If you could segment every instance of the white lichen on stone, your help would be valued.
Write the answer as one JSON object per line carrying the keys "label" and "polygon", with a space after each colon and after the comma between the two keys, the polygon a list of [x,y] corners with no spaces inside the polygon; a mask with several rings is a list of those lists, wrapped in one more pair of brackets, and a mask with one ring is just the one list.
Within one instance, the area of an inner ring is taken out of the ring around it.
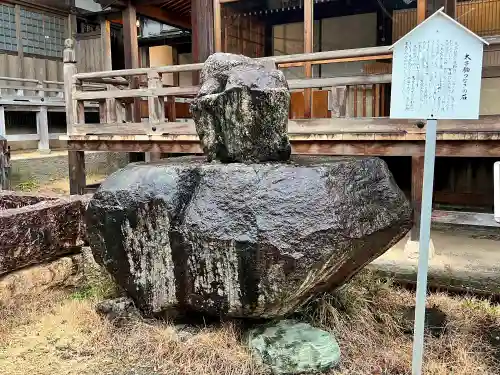
{"label": "white lichen on stone", "polygon": [[122,229],[124,240],[124,246],[130,266],[130,272],[138,289],[142,289],[142,293],[149,299],[148,304],[154,312],[158,312],[169,306],[177,303],[174,267],[169,237],[170,221],[166,207],[156,206],[145,210],[140,208],[137,213],[137,224],[132,227],[129,220],[125,220]]}
{"label": "white lichen on stone", "polygon": [[[193,280],[194,294],[206,295],[216,294],[223,299],[227,300],[229,312],[238,312],[241,308],[241,290],[239,278],[237,250],[233,241],[224,243],[213,243],[200,239],[192,239],[193,252],[188,259],[188,270]],[[212,305],[216,302],[212,300],[207,300],[208,305]]]}

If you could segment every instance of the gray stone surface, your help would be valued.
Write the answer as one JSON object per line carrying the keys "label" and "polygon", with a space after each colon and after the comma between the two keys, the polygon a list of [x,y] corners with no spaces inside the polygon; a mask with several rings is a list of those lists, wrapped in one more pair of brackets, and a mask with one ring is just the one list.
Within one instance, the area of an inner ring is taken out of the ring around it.
{"label": "gray stone surface", "polygon": [[82,278],[82,258],[80,254],[67,256],[48,262],[46,262],[21,269],[0,277],[0,306],[20,298],[24,298],[28,296],[41,295],[52,289],[63,288],[73,288],[81,284]]}
{"label": "gray stone surface", "polygon": [[203,158],[182,158],[150,164],[133,164],[109,177],[93,197],[87,212],[88,237],[97,261],[105,266],[115,279],[145,312],[163,313],[173,309],[198,311],[218,316],[243,317],[274,317],[290,313],[317,293],[334,289],[347,281],[362,268],[402,238],[411,228],[411,206],[395,183],[385,163],[379,158],[295,158],[289,163],[241,164],[204,163]]}
{"label": "gray stone surface", "polygon": [[0,191],[0,276],[27,266],[56,259],[66,254],[75,253],[84,242],[85,234],[83,215],[90,196],[52,197],[43,197],[4,191]]}
{"label": "gray stone surface", "polygon": [[116,324],[120,324],[125,321],[133,319],[140,318],[140,313],[131,299],[126,297],[121,297],[107,300],[101,302],[96,305],[96,311],[100,314],[105,316]]}
{"label": "gray stone surface", "polygon": [[208,58],[201,73],[201,89],[191,105],[191,110],[204,151],[209,161],[216,159],[225,162],[288,160],[291,152],[287,131],[290,96],[287,82],[283,73],[275,68],[244,56],[217,52]]}
{"label": "gray stone surface", "polygon": [[308,324],[289,320],[283,320],[258,328],[254,329],[249,332],[248,344],[253,353],[265,364],[269,366],[273,374],[282,375],[308,374],[328,371],[339,364],[341,355],[339,346],[334,336],[326,331],[315,328]]}

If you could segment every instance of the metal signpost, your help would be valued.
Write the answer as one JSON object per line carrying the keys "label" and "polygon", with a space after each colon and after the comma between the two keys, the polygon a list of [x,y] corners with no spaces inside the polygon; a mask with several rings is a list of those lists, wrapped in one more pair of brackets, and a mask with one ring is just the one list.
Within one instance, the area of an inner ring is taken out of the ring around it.
{"label": "metal signpost", "polygon": [[484,45],[488,43],[447,15],[441,8],[392,46],[393,56],[392,84],[390,117],[397,119],[427,119],[424,162],[424,174],[419,242],[419,253],[412,366],[412,375],[421,375],[423,358],[425,313],[430,236],[433,192],[434,169],[436,150],[437,122],[441,119],[478,119],[481,83],[483,52]]}

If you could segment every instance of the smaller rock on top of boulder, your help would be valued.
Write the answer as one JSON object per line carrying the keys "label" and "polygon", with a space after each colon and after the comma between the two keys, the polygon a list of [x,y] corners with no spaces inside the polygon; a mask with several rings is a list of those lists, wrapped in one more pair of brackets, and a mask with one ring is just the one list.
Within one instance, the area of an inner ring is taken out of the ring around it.
{"label": "smaller rock on top of boulder", "polygon": [[290,102],[290,94],[284,74],[275,68],[272,62],[260,62],[244,56],[224,53],[216,53],[208,58],[201,73],[201,88],[190,109],[205,153],[209,161],[216,159],[225,162],[245,162],[282,161],[290,159],[291,149],[287,134],[288,115]]}

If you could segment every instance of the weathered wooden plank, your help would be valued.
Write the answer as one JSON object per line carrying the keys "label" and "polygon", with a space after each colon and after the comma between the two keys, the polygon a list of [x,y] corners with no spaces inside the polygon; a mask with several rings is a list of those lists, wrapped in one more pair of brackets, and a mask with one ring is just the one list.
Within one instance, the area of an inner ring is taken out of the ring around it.
{"label": "weathered wooden plank", "polygon": [[75,75],[75,79],[84,80],[82,81],[102,78],[128,77],[138,75],[146,75],[152,71],[156,71],[159,73],[178,73],[183,72],[198,71],[203,68],[203,63],[193,63],[195,64],[172,65],[165,66],[152,68],[141,68],[127,69],[107,71],[97,72],[79,73]]}
{"label": "weathered wooden plank", "polygon": [[57,93],[62,92],[65,90],[62,88],[52,88],[36,86],[30,85],[32,86],[24,86],[18,85],[20,86],[12,85],[8,85],[2,84],[4,85],[0,85],[0,90],[5,89],[19,90],[30,91],[35,92],[33,91],[53,92]]}
{"label": "weathered wooden plank", "polygon": [[[336,59],[318,60],[309,62],[309,64],[314,65],[318,65],[335,63],[339,63],[344,62],[342,63],[352,62],[367,61],[387,59],[391,59],[393,54],[384,54],[378,55],[357,57],[337,58]],[[280,68],[301,67],[308,63],[304,62],[293,62],[291,63],[279,63],[278,66]]]}
{"label": "weathered wooden plank", "polygon": [[379,75],[372,75],[350,76],[341,77],[323,78],[306,79],[294,80],[289,80],[288,83],[291,90],[295,89],[312,88],[317,88],[337,86],[351,86],[368,84],[383,83],[390,83],[392,75],[390,74],[383,74]]}
{"label": "weathered wooden plank", "polygon": [[348,96],[348,91],[346,86],[339,87],[332,87],[331,92],[331,115],[333,119],[333,117],[340,118],[346,116],[346,103],[348,99],[347,94]]}
{"label": "weathered wooden plank", "polygon": [[168,87],[146,88],[123,90],[99,91],[76,92],[72,97],[76,100],[85,100],[89,101],[93,100],[108,99],[135,98],[176,95],[195,95],[199,90],[199,86],[190,86],[188,87]]}
{"label": "weathered wooden plank", "polygon": [[[103,55],[103,70],[112,70],[112,61],[111,38],[111,25],[110,21],[103,18],[100,23],[102,51]],[[112,99],[108,99],[106,102],[106,112],[104,116],[105,120],[104,122],[117,122],[116,105],[116,100]],[[108,85],[106,90],[112,90],[114,86]],[[124,80],[128,86],[128,81]]]}
{"label": "weathered wooden plank", "polygon": [[0,105],[0,137],[5,137],[6,135],[5,115],[5,107]]}
{"label": "weathered wooden plank", "polygon": [[23,66],[24,54],[23,41],[21,28],[22,24],[21,19],[21,8],[19,4],[15,4],[15,21],[16,29],[17,49],[18,53],[17,60],[17,73],[16,71],[18,77],[24,77],[24,64]]}
{"label": "weathered wooden plank", "polygon": [[[49,141],[48,118],[47,106],[42,105],[37,113],[36,119],[37,123],[37,132],[39,136],[38,149],[43,152],[50,152]],[[39,96],[42,101],[45,97],[45,91],[39,91]]]}
{"label": "weathered wooden plank", "polygon": [[[313,36],[314,14],[314,0],[304,0],[304,53],[313,53],[313,45],[314,41]],[[304,92],[304,100],[305,104],[304,111],[304,118],[311,118],[312,112],[312,91],[309,87]],[[305,79],[312,79],[312,66],[310,63],[306,63],[304,66]]]}
{"label": "weathered wooden plank", "polygon": [[[124,60],[126,69],[136,69],[140,67],[139,54],[138,39],[136,21],[137,23],[137,18],[135,5],[129,0],[126,7],[122,12],[124,43]],[[140,105],[140,99],[135,99],[132,108],[127,110],[128,114],[127,116],[131,118],[134,122],[141,122]],[[130,84],[130,89],[138,89],[139,85],[139,76],[132,76],[132,80]],[[109,97],[107,98],[111,99],[114,97]],[[133,113],[129,113],[131,109]],[[106,100],[106,97],[102,98]]]}
{"label": "weathered wooden plank", "polygon": [[[109,134],[100,136],[96,135],[64,136],[59,138],[68,141],[70,149],[83,150],[110,151],[139,152],[150,152],[154,150],[158,152],[168,152],[175,153],[177,148],[181,153],[190,152],[197,153],[200,148],[199,141],[196,135],[170,134],[166,135],[125,135],[121,136]],[[308,136],[291,134],[290,138],[293,153],[305,155],[347,155],[360,156],[364,155],[383,156],[424,156],[424,142],[398,141],[376,141],[310,140]],[[437,143],[437,156],[442,157],[500,157],[500,141],[477,142],[467,141],[442,141]]]}
{"label": "weathered wooden plank", "polygon": [[[417,127],[418,120],[396,120],[384,118],[330,118],[316,119],[289,120],[288,130],[291,135],[302,135],[304,139],[317,140],[332,140],[337,133],[343,135],[343,139],[359,139],[364,136],[376,140],[424,141],[425,137],[425,130]],[[493,141],[500,139],[500,118],[495,116],[474,120],[450,121],[444,120],[439,124],[438,140],[489,140]],[[167,122],[156,124],[157,131],[151,134],[161,134],[173,131],[179,134],[196,134],[194,123],[191,119],[190,121],[171,124]],[[145,128],[151,127],[148,123],[129,123],[128,124],[118,123],[106,125],[105,134],[112,134],[114,130],[119,134],[143,134]],[[88,132],[100,134],[98,127],[89,124],[84,127],[78,125],[79,129],[73,134],[84,134]],[[139,132],[135,131],[138,126]]]}
{"label": "weathered wooden plank", "polygon": [[[148,98],[149,125],[154,128],[156,124],[165,123],[165,105],[163,96],[154,96]],[[162,88],[163,84],[160,76],[156,71],[148,75],[148,89],[155,90],[159,88]]]}
{"label": "weathered wooden plank", "polygon": [[188,129],[185,125],[187,123],[175,122],[151,123],[140,122],[142,123],[117,123],[97,124],[75,125],[72,135],[121,135],[125,136],[144,135],[180,134],[185,134],[189,132],[188,134],[195,135],[194,125]]}

